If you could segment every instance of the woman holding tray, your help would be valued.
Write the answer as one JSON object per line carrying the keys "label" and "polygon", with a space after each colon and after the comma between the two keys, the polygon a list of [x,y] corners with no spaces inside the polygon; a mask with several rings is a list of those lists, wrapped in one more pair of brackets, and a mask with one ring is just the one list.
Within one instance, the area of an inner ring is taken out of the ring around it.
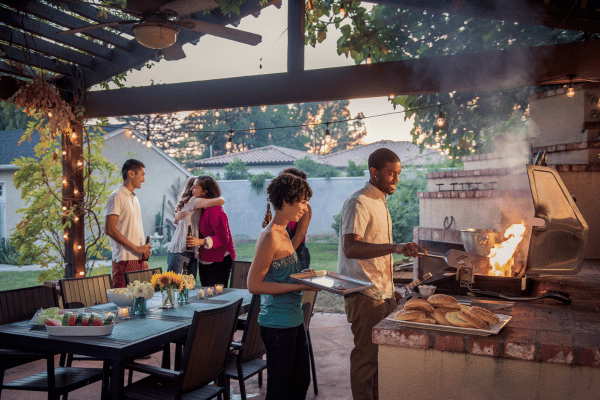
{"label": "woman holding tray", "polygon": [[310,384],[310,369],[308,345],[302,308],[302,290],[317,290],[309,286],[292,282],[290,275],[302,272],[299,260],[286,229],[290,221],[298,221],[307,211],[312,191],[306,180],[290,174],[283,173],[271,181],[267,189],[268,198],[275,211],[273,217],[260,234],[256,244],[255,255],[249,271],[247,282],[249,291],[254,294],[261,294],[261,310],[258,319],[261,337],[265,345],[267,357],[267,387],[266,400],[283,399],[304,399]]}

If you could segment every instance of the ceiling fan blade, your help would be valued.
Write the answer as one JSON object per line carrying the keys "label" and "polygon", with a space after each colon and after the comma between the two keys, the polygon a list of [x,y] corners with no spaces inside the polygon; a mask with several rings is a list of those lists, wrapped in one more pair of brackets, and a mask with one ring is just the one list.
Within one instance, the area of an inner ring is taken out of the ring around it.
{"label": "ceiling fan blade", "polygon": [[183,28],[206,34],[215,36],[235,41],[252,45],[256,45],[262,41],[262,37],[260,35],[223,26],[217,24],[194,20],[195,19],[181,19],[174,23]]}
{"label": "ceiling fan blade", "polygon": [[134,23],[139,22],[134,20],[129,21],[116,21],[85,26],[68,30],[62,31],[57,32],[57,34],[62,35],[71,34],[81,32],[85,32],[96,29],[125,24]]}
{"label": "ceiling fan blade", "polygon": [[178,41],[172,45],[166,48],[162,49],[162,53],[166,60],[169,61],[173,61],[182,59],[186,57],[181,45]]}
{"label": "ceiling fan blade", "polygon": [[167,14],[174,13],[178,16],[182,16],[187,15],[206,10],[213,9],[219,7],[219,4],[212,0],[177,0],[166,4],[160,7],[160,11]]}

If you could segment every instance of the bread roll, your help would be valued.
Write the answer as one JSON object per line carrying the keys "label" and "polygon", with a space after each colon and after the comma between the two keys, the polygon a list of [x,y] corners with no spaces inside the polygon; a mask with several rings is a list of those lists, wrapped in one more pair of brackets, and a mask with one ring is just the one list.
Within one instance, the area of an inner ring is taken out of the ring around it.
{"label": "bread roll", "polygon": [[426,300],[422,299],[411,299],[406,302],[404,306],[404,310],[419,310],[429,314],[433,312],[434,311],[434,307]]}
{"label": "bread roll", "polygon": [[459,311],[459,309],[445,308],[435,308],[435,311],[439,311],[441,313],[445,315],[446,314],[450,312],[454,312]]}
{"label": "bread roll", "polygon": [[476,306],[472,306],[470,310],[470,313],[492,325],[494,325],[500,322],[500,318],[494,313],[491,311],[481,307]]}
{"label": "bread roll", "polygon": [[428,302],[437,308],[448,308],[459,309],[460,305],[454,297],[448,295],[442,294],[435,294],[428,297]]}
{"label": "bread roll", "polygon": [[427,317],[423,317],[425,318],[421,318],[415,321],[412,322],[415,322],[429,324],[435,324],[437,323],[435,319],[433,318]]}
{"label": "bread roll", "polygon": [[451,325],[445,317],[445,315],[446,313],[441,312],[440,309],[435,309],[432,315],[432,316],[436,321],[438,324],[445,325]]}
{"label": "bread roll", "polygon": [[489,327],[487,322],[475,316],[470,312],[472,311],[459,311],[458,316],[464,321],[468,323],[474,327],[478,329],[488,329]]}
{"label": "bread roll", "polygon": [[421,318],[425,318],[426,316],[425,312],[424,312],[420,310],[403,310],[405,311],[397,312],[394,317],[396,320],[409,321],[415,321]]}
{"label": "bread roll", "polygon": [[467,328],[473,328],[473,326],[459,317],[459,312],[461,311],[454,311],[456,312],[451,312],[446,314],[445,317],[450,324],[454,326],[462,327]]}

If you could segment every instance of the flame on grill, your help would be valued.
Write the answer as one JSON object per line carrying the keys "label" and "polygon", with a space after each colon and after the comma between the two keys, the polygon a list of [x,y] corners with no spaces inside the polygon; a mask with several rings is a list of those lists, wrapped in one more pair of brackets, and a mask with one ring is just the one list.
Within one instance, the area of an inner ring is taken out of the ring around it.
{"label": "flame on grill", "polygon": [[511,276],[514,265],[514,254],[519,244],[523,239],[526,230],[525,223],[513,224],[505,231],[504,236],[506,240],[494,246],[490,251],[489,256],[491,268],[489,275],[496,276]]}

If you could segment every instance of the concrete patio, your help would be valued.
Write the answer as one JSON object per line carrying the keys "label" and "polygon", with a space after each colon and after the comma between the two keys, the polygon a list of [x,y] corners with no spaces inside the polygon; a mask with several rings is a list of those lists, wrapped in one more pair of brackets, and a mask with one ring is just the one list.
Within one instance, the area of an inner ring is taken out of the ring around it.
{"label": "concrete patio", "polygon": [[[308,392],[307,399],[336,399],[345,400],[352,399],[349,380],[349,362],[350,352],[353,347],[353,339],[349,324],[346,320],[345,314],[315,313],[311,321],[310,330],[316,364],[319,394],[315,396],[312,383]],[[4,380],[7,382],[45,369],[45,361],[39,361],[7,371]],[[88,400],[100,398],[100,384],[99,382],[69,393],[69,400]],[[46,393],[26,392],[3,390],[0,399],[5,400],[40,400],[48,398]],[[256,400],[264,400],[266,387],[266,379],[263,383],[263,387],[258,388],[258,378],[254,377],[246,381],[247,397]],[[232,400],[240,399],[239,386],[236,381],[231,381]],[[149,359],[139,361],[158,366],[160,365],[160,353],[156,353]],[[92,363],[74,362],[75,366],[93,365],[97,367],[98,363]],[[138,379],[144,375],[134,373],[134,380]]]}

